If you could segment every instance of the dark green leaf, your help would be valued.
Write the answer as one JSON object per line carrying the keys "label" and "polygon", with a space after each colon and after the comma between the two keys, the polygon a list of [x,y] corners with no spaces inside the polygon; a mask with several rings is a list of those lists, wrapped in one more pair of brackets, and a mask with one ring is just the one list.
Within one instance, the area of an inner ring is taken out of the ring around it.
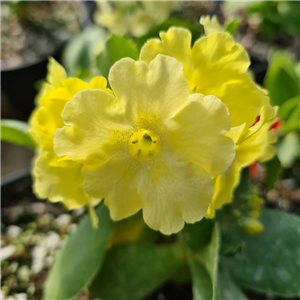
{"label": "dark green leaf", "polygon": [[274,186],[274,185],[278,179],[281,171],[281,165],[279,160],[277,156],[274,156],[274,158],[265,163],[266,170],[265,181],[265,185],[267,189],[273,188]]}
{"label": "dark green leaf", "polygon": [[96,229],[92,227],[92,222],[90,216],[84,218],[79,225],[75,233],[70,236],[62,250],[58,254],[47,281],[45,292],[45,300],[52,300],[57,299],[64,300],[73,299],[84,287],[88,286],[101,267],[102,262],[105,254],[106,245],[111,232],[112,224],[107,207],[101,204],[96,210],[99,221],[98,228]]}
{"label": "dark green leaf", "polygon": [[162,246],[151,244],[126,244],[118,245],[109,250],[107,256],[100,273],[94,281],[91,287],[91,291],[94,296],[106,300],[137,300],[145,296],[175,274],[181,268],[184,263],[184,259],[182,251],[179,245],[162,245]]}
{"label": "dark green leaf", "polygon": [[7,142],[22,146],[25,146],[31,148],[35,148],[35,145],[28,133],[30,127],[29,124],[21,121],[16,120],[12,120],[6,119],[8,120],[1,120],[1,140]]}
{"label": "dark green leaf", "polygon": [[105,41],[105,31],[100,27],[95,25],[91,25],[76,33],[70,40],[66,46],[63,53],[63,64],[66,68],[70,76],[74,76],[79,77],[83,79],[92,75],[90,74],[95,63],[94,60],[95,60],[94,53],[96,45],[100,47]]}
{"label": "dark green leaf", "polygon": [[97,58],[97,66],[99,71],[104,77],[108,78],[109,71],[113,64],[117,61],[125,57],[128,57],[137,60],[138,58],[138,54],[137,50],[131,41],[121,36],[112,35],[106,42],[104,48],[101,52]]}
{"label": "dark green leaf", "polygon": [[300,296],[300,287],[299,283],[300,273],[300,218],[285,212],[267,209],[263,209],[261,219],[265,229],[262,234],[255,236],[250,236],[239,230],[232,230],[231,235],[237,239],[242,239],[245,243],[245,250],[232,258],[223,258],[232,274],[234,279],[238,284],[250,289],[273,296],[293,297]]}
{"label": "dark green leaf", "polygon": [[181,232],[181,236],[182,240],[192,251],[196,251],[200,249],[209,243],[211,238],[214,222],[212,219],[208,219],[204,218],[202,220],[193,224],[186,224],[184,228]]}
{"label": "dark green leaf", "polygon": [[136,39],[135,43],[136,43],[139,49],[141,49],[148,39],[154,38],[158,38],[161,31],[166,31],[171,27],[173,26],[187,29],[191,32],[192,36],[192,44],[199,38],[201,34],[201,30],[200,26],[185,20],[175,19],[168,19],[162,23],[150,29],[148,33],[141,37],[137,39]]}

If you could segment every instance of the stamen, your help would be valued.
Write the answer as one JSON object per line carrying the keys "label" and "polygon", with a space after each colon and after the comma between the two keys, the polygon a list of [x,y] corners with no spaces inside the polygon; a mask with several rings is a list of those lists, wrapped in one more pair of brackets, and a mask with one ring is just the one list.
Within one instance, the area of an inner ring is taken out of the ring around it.
{"label": "stamen", "polygon": [[136,144],[138,141],[139,140],[136,140],[132,141],[132,144]]}
{"label": "stamen", "polygon": [[137,155],[138,157],[141,152],[141,149],[139,149],[137,153]]}
{"label": "stamen", "polygon": [[157,140],[153,140],[153,143],[157,143]]}
{"label": "stamen", "polygon": [[148,152],[149,156],[152,156],[153,151],[149,150]]}

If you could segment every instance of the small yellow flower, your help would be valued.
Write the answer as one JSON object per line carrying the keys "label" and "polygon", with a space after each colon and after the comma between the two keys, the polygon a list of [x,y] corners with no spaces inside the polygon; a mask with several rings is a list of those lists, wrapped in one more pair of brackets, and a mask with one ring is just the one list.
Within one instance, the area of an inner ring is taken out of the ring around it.
{"label": "small yellow flower", "polygon": [[61,157],[66,156],[75,161],[83,164],[84,191],[95,198],[104,198],[114,220],[119,220],[134,214],[142,208],[145,222],[152,228],[167,234],[178,232],[186,222],[191,223],[198,221],[205,215],[213,194],[211,178],[219,175],[230,166],[234,157],[234,144],[231,139],[222,135],[230,129],[230,117],[226,107],[217,97],[198,94],[189,95],[189,87],[182,71],[182,64],[170,57],[158,55],[149,65],[126,58],[119,61],[110,70],[109,81],[115,96],[103,90],[85,90],[78,93],[65,106],[62,115],[66,126],[56,131],[54,143],[57,155]]}
{"label": "small yellow flower", "polygon": [[83,177],[81,173],[82,165],[69,159],[67,156],[59,157],[55,154],[53,146],[54,133],[56,129],[64,126],[61,114],[67,102],[71,100],[75,94],[84,89],[106,89],[106,80],[102,77],[95,77],[90,84],[75,78],[71,78],[67,79],[67,75],[63,67],[56,62],[53,58],[49,59],[47,81],[42,88],[37,100],[37,107],[30,118],[30,122],[31,126],[30,133],[38,146],[33,165],[34,191],[39,198],[46,198],[54,202],[61,201],[70,209],[97,202],[98,200],[87,195],[83,190]]}
{"label": "small yellow flower", "polygon": [[116,1],[113,3],[109,3],[112,1],[96,1],[97,7],[98,8],[94,16],[95,22],[109,29],[113,34],[122,35],[129,34],[136,37],[142,36],[148,32],[150,28],[162,22],[167,19],[171,12],[178,8],[180,4],[180,1]]}

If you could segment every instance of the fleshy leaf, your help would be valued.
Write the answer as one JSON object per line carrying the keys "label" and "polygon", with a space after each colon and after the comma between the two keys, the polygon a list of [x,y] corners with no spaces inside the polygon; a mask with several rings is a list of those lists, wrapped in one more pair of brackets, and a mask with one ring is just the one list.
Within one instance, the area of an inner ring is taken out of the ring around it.
{"label": "fleshy leaf", "polygon": [[241,231],[232,231],[231,236],[244,241],[245,245],[244,251],[232,257],[222,259],[227,265],[237,284],[249,289],[272,296],[293,297],[300,296],[300,288],[299,284],[300,272],[300,258],[299,253],[300,249],[300,245],[298,241],[300,241],[300,218],[285,212],[267,209],[263,209],[261,219],[264,226],[264,230],[261,235],[253,236],[247,235]]}
{"label": "fleshy leaf", "polygon": [[84,287],[88,286],[101,267],[102,262],[104,258],[106,246],[112,228],[112,224],[107,207],[102,204],[96,209],[96,213],[99,220],[98,228],[93,228],[90,216],[84,218],[79,225],[75,233],[68,238],[65,245],[56,257],[55,262],[50,272],[46,286],[44,298],[46,300],[62,299],[64,300],[73,299]]}
{"label": "fleshy leaf", "polygon": [[91,293],[96,297],[106,300],[116,299],[121,300],[138,300],[145,296],[175,274],[180,269],[184,262],[184,258],[181,249],[178,245],[163,245],[163,246],[146,243],[144,244],[128,244],[118,245],[109,250],[105,261],[100,273],[94,281],[91,287]]}
{"label": "fleshy leaf", "polygon": [[7,142],[22,146],[25,146],[29,148],[35,148],[35,145],[28,133],[30,127],[29,124],[21,121],[16,120],[12,120],[6,119],[8,120],[1,120],[1,140]]}

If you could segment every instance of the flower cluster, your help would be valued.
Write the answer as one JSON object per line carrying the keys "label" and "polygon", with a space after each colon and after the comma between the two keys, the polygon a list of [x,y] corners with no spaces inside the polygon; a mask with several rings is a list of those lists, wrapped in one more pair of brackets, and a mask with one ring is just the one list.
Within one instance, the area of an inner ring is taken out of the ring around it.
{"label": "flower cluster", "polygon": [[[213,217],[216,209],[231,201],[233,190],[238,185],[241,169],[256,161],[264,161],[272,157],[274,151],[271,145],[275,140],[275,135],[268,129],[276,120],[276,108],[271,107],[266,92],[255,84],[248,74],[249,58],[244,49],[227,33],[208,19],[202,19],[206,35],[198,39],[191,49],[191,33],[187,30],[174,27],[160,34],[160,39],[149,39],[141,50],[139,62],[125,57],[111,67],[108,79],[111,89],[106,88],[106,79],[102,77],[93,78],[90,84],[74,78],[67,78],[64,69],[52,59],[49,64],[48,81],[38,98],[38,105],[31,119],[31,133],[39,147],[35,158],[33,174],[35,179],[34,189],[39,197],[64,202],[69,209],[87,204],[91,208],[102,199],[109,208],[112,219],[119,220],[130,216],[142,209],[145,222],[152,228],[167,234],[178,232],[184,226],[184,222],[193,223],[204,217]],[[252,125],[259,114],[261,120]]]}

